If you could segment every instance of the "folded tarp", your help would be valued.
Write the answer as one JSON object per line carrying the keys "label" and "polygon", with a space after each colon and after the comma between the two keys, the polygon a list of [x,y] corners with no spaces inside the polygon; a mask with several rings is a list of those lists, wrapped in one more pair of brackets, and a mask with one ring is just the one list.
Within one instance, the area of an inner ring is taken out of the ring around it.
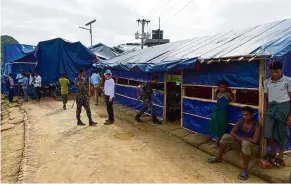
{"label": "folded tarp", "polygon": [[56,38],[56,39],[40,42],[37,47],[35,55],[38,61],[36,69],[40,74],[42,76],[43,84],[47,84],[51,83],[56,82],[62,73],[66,72],[70,81],[73,81],[77,76],[79,69],[92,70],[92,66],[96,59],[95,54],[78,41],[73,43],[65,41],[60,38]]}

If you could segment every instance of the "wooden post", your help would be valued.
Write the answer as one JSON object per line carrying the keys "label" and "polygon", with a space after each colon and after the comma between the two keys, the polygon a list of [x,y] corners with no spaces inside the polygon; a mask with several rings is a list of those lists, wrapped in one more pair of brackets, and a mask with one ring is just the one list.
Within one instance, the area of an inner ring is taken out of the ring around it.
{"label": "wooden post", "polygon": [[167,120],[167,78],[168,74],[166,73],[164,73],[164,95],[163,110],[163,121],[166,122]]}
{"label": "wooden post", "polygon": [[[263,128],[264,126],[264,113],[265,99],[263,81],[264,83],[266,72],[266,61],[264,60],[260,60],[259,63],[259,121],[261,124]],[[266,141],[263,136],[264,135],[263,130],[264,132],[264,127],[263,129],[261,139],[261,156],[264,156],[266,153]]]}
{"label": "wooden post", "polygon": [[216,88],[217,87],[212,87],[212,100],[215,100]]}
{"label": "wooden post", "polygon": [[183,127],[183,100],[184,94],[183,79],[183,71],[181,71],[181,78],[180,82],[181,92],[181,103],[180,101],[181,105],[181,127]]}

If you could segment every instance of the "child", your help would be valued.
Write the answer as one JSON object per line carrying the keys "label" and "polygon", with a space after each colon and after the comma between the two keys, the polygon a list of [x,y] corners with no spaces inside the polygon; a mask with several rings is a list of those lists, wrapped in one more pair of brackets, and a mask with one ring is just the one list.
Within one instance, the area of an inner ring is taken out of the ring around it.
{"label": "child", "polygon": [[67,74],[65,73],[63,73],[61,79],[60,77],[59,82],[61,86],[61,92],[63,104],[63,109],[66,110],[66,106],[68,98],[68,86],[70,83],[70,82],[67,78]]}
{"label": "child", "polygon": [[229,101],[234,102],[236,101],[236,90],[232,90],[232,92],[229,92],[228,85],[226,81],[220,81],[218,84],[217,98],[217,103],[211,118],[209,128],[211,135],[216,137],[216,143],[215,147],[219,145],[219,142],[221,138],[225,133],[227,131],[228,125],[228,107]]}

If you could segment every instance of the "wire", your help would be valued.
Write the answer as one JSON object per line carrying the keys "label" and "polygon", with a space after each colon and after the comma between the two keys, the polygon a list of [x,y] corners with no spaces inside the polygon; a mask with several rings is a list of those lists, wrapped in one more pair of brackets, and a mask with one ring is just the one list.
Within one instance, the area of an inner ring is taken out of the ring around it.
{"label": "wire", "polygon": [[160,1],[154,6],[153,7],[146,15],[150,14],[151,12],[159,6],[163,4],[161,3],[165,1],[163,0]]}
{"label": "wire", "polygon": [[[184,10],[184,9],[190,5],[194,0],[190,0],[186,5],[177,12],[175,13],[173,17],[174,17]],[[163,26],[172,19],[170,18],[166,20],[162,25]]]}

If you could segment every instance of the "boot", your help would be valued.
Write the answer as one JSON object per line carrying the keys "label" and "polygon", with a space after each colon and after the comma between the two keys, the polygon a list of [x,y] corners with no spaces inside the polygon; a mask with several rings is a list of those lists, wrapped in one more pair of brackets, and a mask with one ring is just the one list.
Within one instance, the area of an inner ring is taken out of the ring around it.
{"label": "boot", "polygon": [[107,121],[106,119],[104,125],[110,125],[114,123],[114,119],[112,120],[108,119]]}
{"label": "boot", "polygon": [[66,105],[63,105],[63,109],[66,110]]}
{"label": "boot", "polygon": [[89,126],[96,126],[97,123],[95,122],[90,118],[89,121]]}
{"label": "boot", "polygon": [[162,124],[162,120],[161,122],[156,116],[152,116],[153,123],[156,124]]}
{"label": "boot", "polygon": [[77,124],[77,125],[82,126],[86,125],[80,120],[82,119],[78,119]]}
{"label": "boot", "polygon": [[137,122],[141,122],[140,115],[138,113],[135,118],[135,119]]}

